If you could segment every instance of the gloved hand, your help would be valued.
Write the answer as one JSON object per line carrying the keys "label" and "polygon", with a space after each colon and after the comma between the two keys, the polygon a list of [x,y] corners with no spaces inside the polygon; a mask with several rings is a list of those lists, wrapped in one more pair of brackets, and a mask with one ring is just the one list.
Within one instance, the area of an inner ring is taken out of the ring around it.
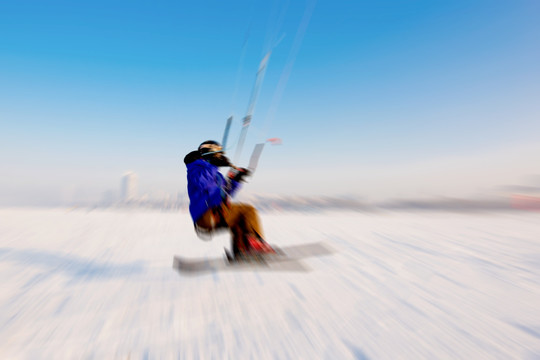
{"label": "gloved hand", "polygon": [[246,182],[245,177],[250,176],[252,172],[248,169],[244,168],[231,168],[227,174],[229,179],[239,182]]}

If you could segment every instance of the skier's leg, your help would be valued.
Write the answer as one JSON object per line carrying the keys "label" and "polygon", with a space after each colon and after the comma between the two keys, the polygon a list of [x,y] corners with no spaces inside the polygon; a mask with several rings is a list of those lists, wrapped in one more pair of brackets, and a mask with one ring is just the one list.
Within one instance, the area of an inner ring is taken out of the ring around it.
{"label": "skier's leg", "polygon": [[237,248],[241,250],[246,250],[258,252],[274,252],[272,248],[264,241],[262,227],[256,210],[252,205],[240,203],[231,203],[224,212],[224,218],[226,222],[231,230],[232,234],[233,251]]}
{"label": "skier's leg", "polygon": [[245,252],[246,249],[244,241],[244,234],[242,230],[242,227],[238,225],[233,225],[235,226],[230,227],[231,233],[231,246],[233,253],[234,257],[235,256],[242,252]]}
{"label": "skier's leg", "polygon": [[252,205],[244,204],[245,227],[247,235],[246,239],[248,242],[251,249],[258,253],[275,253],[275,250],[264,240],[264,236],[260,220],[257,211]]}
{"label": "skier's leg", "polygon": [[245,217],[241,205],[239,208],[236,204],[232,204],[229,206],[222,205],[221,208],[210,209],[202,215],[200,219],[197,220],[196,227],[209,233],[213,232],[218,228],[228,227],[231,232],[231,246],[233,253],[236,257],[239,253],[244,253],[248,250],[249,246],[246,240],[245,225]]}
{"label": "skier's leg", "polygon": [[245,232],[250,234],[254,234],[263,239],[263,233],[262,228],[258,214],[256,209],[252,205],[246,204],[240,203],[242,204],[238,204],[239,210],[242,214],[244,221]]}
{"label": "skier's leg", "polygon": [[216,219],[214,215],[214,213],[212,209],[210,209],[207,211],[197,220],[196,225],[197,226],[204,229],[208,231],[213,231],[216,227]]}
{"label": "skier's leg", "polygon": [[229,205],[223,208],[223,218],[225,222],[231,231],[231,245],[233,252],[235,256],[242,252],[242,253],[247,251],[246,234],[245,217],[242,204],[230,203]]}

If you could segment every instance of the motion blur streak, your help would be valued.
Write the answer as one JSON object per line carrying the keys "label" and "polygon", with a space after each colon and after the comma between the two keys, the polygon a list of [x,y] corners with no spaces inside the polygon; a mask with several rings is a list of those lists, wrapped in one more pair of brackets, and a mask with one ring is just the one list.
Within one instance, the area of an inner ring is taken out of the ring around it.
{"label": "motion blur streak", "polygon": [[393,212],[380,210],[368,212],[328,210],[261,213],[268,241],[282,247],[321,241],[335,250],[331,255],[306,257],[301,260],[307,271],[276,271],[261,269],[214,271],[198,276],[188,276],[171,269],[172,257],[220,259],[228,244],[226,233],[207,243],[196,238],[188,213],[137,209],[63,210],[0,209],[0,273],[2,280],[0,295],[0,359],[399,359],[530,359],[540,357],[540,223],[537,212],[507,211],[458,214],[444,211]]}

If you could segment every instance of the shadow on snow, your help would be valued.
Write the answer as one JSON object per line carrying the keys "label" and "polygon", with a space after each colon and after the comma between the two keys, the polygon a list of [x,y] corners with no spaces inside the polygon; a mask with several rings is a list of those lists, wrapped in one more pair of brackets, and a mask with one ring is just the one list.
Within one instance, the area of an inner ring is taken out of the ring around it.
{"label": "shadow on snow", "polygon": [[133,262],[122,264],[107,263],[91,260],[73,255],[53,253],[41,250],[29,249],[0,248],[0,262],[14,262],[22,266],[45,268],[48,272],[42,275],[47,277],[56,273],[62,273],[73,278],[73,280],[84,280],[109,278],[126,277],[138,275],[144,272],[145,268],[142,261]]}

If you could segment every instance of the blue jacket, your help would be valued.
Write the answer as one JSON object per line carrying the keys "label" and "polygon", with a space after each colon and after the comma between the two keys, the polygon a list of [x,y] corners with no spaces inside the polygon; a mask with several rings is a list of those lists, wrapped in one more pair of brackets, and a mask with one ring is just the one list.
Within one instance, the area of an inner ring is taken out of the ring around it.
{"label": "blue jacket", "polygon": [[217,167],[202,159],[199,159],[186,164],[187,169],[188,193],[190,200],[189,211],[194,222],[200,219],[208,209],[217,207],[223,203],[228,196],[233,196],[240,187],[240,183],[232,180],[227,181],[219,171]]}

